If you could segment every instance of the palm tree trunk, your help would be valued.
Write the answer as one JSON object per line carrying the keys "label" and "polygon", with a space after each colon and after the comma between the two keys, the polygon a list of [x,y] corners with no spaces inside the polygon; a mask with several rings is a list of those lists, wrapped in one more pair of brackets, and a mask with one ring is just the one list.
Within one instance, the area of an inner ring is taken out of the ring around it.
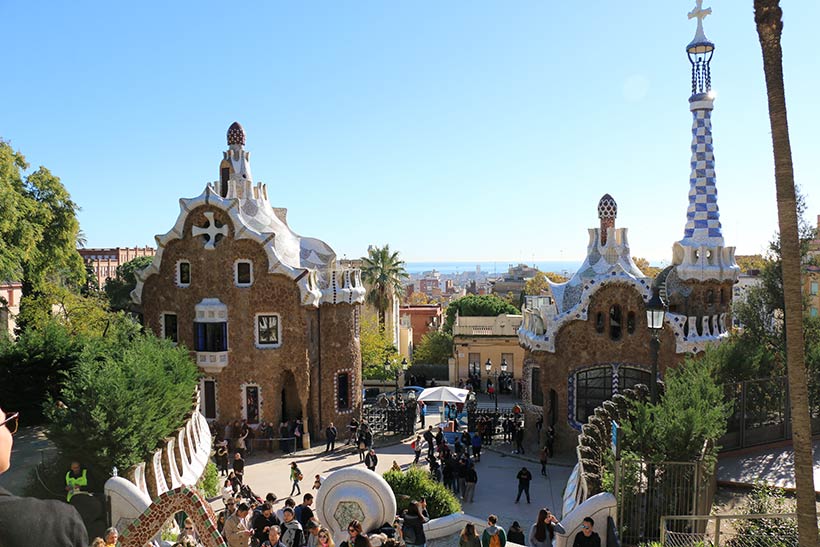
{"label": "palm tree trunk", "polygon": [[808,401],[807,374],[804,357],[803,316],[801,289],[801,271],[797,205],[787,119],[782,64],[781,36],[782,30],[782,11],[777,0],[754,0],[755,17],[762,53],[773,145],[777,202],[782,260],[783,287],[784,291],[787,370],[790,397],[795,469],[799,543],[803,547],[818,547],[818,533],[813,474],[812,443]]}

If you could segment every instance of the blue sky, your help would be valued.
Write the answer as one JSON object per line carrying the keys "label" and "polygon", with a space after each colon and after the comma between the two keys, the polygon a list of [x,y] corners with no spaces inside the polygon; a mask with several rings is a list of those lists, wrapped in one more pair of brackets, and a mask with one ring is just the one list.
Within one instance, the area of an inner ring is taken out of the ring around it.
{"label": "blue sky", "polygon": [[[632,253],[655,261],[670,260],[672,242],[682,237],[687,203],[691,114],[688,110],[690,71],[684,48],[694,34],[696,24],[685,17],[695,2],[675,0],[556,2],[514,1],[391,1],[295,2],[8,2],[3,7],[4,85],[0,86],[0,135],[24,153],[33,167],[43,164],[60,176],[82,209],[80,220],[90,246],[144,245],[173,227],[180,197],[193,197],[217,177],[228,125],[236,119],[245,126],[255,179],[265,182],[273,205],[288,207],[290,225],[299,233],[324,239],[342,256],[361,256],[369,243],[389,243],[408,260],[571,260],[584,256],[588,228],[597,225],[595,206],[602,193],[610,192],[619,204],[618,226],[628,226]],[[773,172],[765,88],[751,1],[706,0],[715,12],[704,21],[707,35],[717,44],[711,78],[717,97],[713,119],[719,203],[726,241],[741,254],[760,252],[776,230]],[[808,197],[811,219],[820,213],[820,178],[816,132],[820,118],[816,23],[820,18],[820,1],[784,1],[784,74],[796,176]]]}

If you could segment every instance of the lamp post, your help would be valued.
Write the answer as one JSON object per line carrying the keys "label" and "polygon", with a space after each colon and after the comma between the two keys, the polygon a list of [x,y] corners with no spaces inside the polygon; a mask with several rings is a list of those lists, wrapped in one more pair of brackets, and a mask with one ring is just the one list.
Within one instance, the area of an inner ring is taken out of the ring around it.
{"label": "lamp post", "polygon": [[385,360],[383,364],[383,368],[386,373],[392,373],[394,377],[395,385],[395,394],[398,395],[399,393],[399,378],[402,372],[407,370],[408,364],[406,358],[403,358],[399,368],[398,366],[395,370],[391,370],[392,364],[389,358],[385,358]]}
{"label": "lamp post", "polygon": [[[491,360],[488,358],[485,364],[485,368],[487,372],[488,376],[492,376],[494,380],[494,393],[495,411],[497,415],[498,409],[498,393],[499,389],[498,382],[499,373],[497,370],[493,371]],[[502,358],[502,362],[500,366],[502,372],[506,372],[507,368],[506,360]]]}
{"label": "lamp post", "polygon": [[652,298],[647,302],[646,307],[647,325],[650,330],[652,337],[652,363],[650,383],[650,399],[652,404],[656,404],[658,397],[658,388],[657,384],[658,366],[660,343],[660,333],[662,332],[665,313],[665,304],[660,297],[658,289],[654,289]]}

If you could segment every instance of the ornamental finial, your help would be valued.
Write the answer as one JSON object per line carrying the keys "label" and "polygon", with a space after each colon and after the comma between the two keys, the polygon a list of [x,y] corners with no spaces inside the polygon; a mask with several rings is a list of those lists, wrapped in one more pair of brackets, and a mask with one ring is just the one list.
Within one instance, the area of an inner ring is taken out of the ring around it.
{"label": "ornamental finial", "polygon": [[703,19],[712,13],[712,8],[702,8],[703,0],[695,0],[696,4],[695,8],[687,14],[689,19],[697,19],[697,27],[695,36],[686,48],[692,67],[692,96],[698,96],[709,93],[711,89],[710,63],[715,47],[714,43],[707,38],[703,29]]}

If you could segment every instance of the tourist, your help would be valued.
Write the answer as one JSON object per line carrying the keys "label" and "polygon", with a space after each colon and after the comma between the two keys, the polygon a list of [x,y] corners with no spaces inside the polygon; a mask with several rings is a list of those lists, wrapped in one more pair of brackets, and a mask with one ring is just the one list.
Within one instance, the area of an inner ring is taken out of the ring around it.
{"label": "tourist", "polygon": [[356,442],[359,456],[360,462],[364,462],[364,457],[367,451],[368,447],[366,440],[366,424],[362,424],[359,428],[358,437]]}
{"label": "tourist", "polygon": [[303,525],[303,529],[307,532],[307,540],[306,547],[318,547],[319,541],[319,533],[320,527],[316,518],[311,518]]}
{"label": "tourist", "polygon": [[370,542],[366,535],[363,532],[362,524],[358,520],[354,520],[349,523],[348,528],[349,540],[343,543],[347,543],[347,547],[372,547]]}
{"label": "tourist", "polygon": [[272,526],[281,524],[277,517],[273,513],[272,505],[266,502],[261,505],[261,510],[254,515],[252,522],[252,526],[256,540],[260,543],[264,542],[268,538],[268,534],[271,527]]}
{"label": "tourist", "polygon": [[88,490],[87,470],[81,467],[81,464],[77,461],[72,461],[70,467],[65,476],[65,491],[67,492],[66,501],[70,502],[73,495],[80,492],[84,492]]}
{"label": "tourist", "polygon": [[[76,509],[72,506],[57,500],[41,500],[34,498],[14,496],[0,487],[0,546],[33,545],[55,545],[77,547],[88,547],[88,538],[84,523]],[[6,413],[0,408],[0,475],[9,469],[14,435],[18,428],[19,413]]]}
{"label": "tourist", "polygon": [[236,478],[240,485],[243,484],[244,468],[245,463],[240,452],[238,450],[234,455],[233,466],[232,466],[234,474]]}
{"label": "tourist", "polygon": [[396,460],[393,460],[392,465],[390,471],[397,472],[402,472],[401,466],[398,464]]}
{"label": "tourist", "polygon": [[458,495],[457,488],[457,484],[455,481],[454,461],[449,456],[442,453],[441,456],[441,464],[442,468],[443,484],[449,489],[457,495]]}
{"label": "tourist", "polygon": [[546,443],[548,451],[548,455],[551,459],[553,456],[553,449],[555,437],[555,431],[553,426],[549,426],[546,433]]}
{"label": "tourist", "polygon": [[110,527],[104,532],[105,546],[108,547],[116,547],[118,540],[119,535],[118,530],[114,527]]}
{"label": "tourist", "polygon": [[472,438],[469,432],[465,429],[461,435],[461,443],[463,446],[466,455],[470,455],[470,451],[472,444]]}
{"label": "tourist", "polygon": [[303,498],[303,503],[294,508],[294,515],[297,521],[298,521],[304,530],[306,526],[309,520],[313,518],[314,514],[310,506],[313,504],[314,499],[312,494],[306,493]]}
{"label": "tourist", "polygon": [[337,429],[331,421],[325,432],[326,434],[326,453],[335,451],[335,443],[338,433]]}
{"label": "tourist", "polygon": [[530,503],[530,495],[529,491],[530,483],[532,479],[532,475],[526,467],[522,467],[516,476],[518,480],[518,493],[516,498],[515,503],[519,503],[520,498],[522,493],[526,493],[527,503]]}
{"label": "tourist", "polygon": [[538,439],[540,439],[543,426],[543,415],[539,415],[539,417],[535,424],[536,426],[537,435]]}
{"label": "tourist", "polygon": [[480,461],[481,452],[482,444],[482,437],[477,433],[473,433],[471,441],[473,456],[476,462]]}
{"label": "tourist", "polygon": [[224,528],[224,535],[229,547],[247,547],[250,543],[250,539],[254,532],[249,526],[247,520],[249,512],[249,506],[243,502],[238,504],[235,512],[226,520]]}
{"label": "tourist", "polygon": [[420,503],[416,501],[411,501],[410,506],[403,513],[402,536],[407,547],[420,547],[426,545],[426,538],[423,526],[427,519],[424,517]]}
{"label": "tourist", "polygon": [[539,512],[536,522],[531,527],[529,533],[529,541],[528,545],[531,547],[551,547],[553,543],[554,537],[556,532],[564,534],[567,533],[561,524],[553,514],[546,508],[542,508]]}
{"label": "tourist", "polygon": [[481,541],[478,535],[474,524],[468,521],[459,537],[459,547],[481,547]]}
{"label": "tourist", "polygon": [[224,526],[226,521],[233,513],[235,509],[236,501],[232,498],[228,498],[230,499],[224,500],[225,508],[219,514],[217,518],[217,527],[218,531],[224,535]]}
{"label": "tourist", "polygon": [[375,472],[378,462],[378,458],[376,454],[374,449],[371,448],[367,453],[364,459],[364,463],[367,469],[371,470],[371,471]]}
{"label": "tourist", "polygon": [[233,472],[232,471],[228,478],[227,477],[223,484],[222,493],[223,503],[227,503],[228,500],[234,498],[235,492],[234,485],[232,481]]}
{"label": "tourist", "polygon": [[546,445],[541,449],[539,455],[539,459],[541,466],[541,476],[547,476],[547,472],[546,467],[548,460],[548,449]]}
{"label": "tourist", "polygon": [[483,547],[505,547],[506,543],[506,533],[503,527],[497,525],[497,516],[493,514],[488,516],[487,525],[482,535],[481,542]]}
{"label": "tourist", "polygon": [[521,545],[525,545],[525,538],[524,531],[521,527],[518,521],[513,521],[512,525],[507,532],[507,540],[513,543]]}
{"label": "tourist", "polygon": [[312,489],[318,490],[321,486],[321,478],[319,474],[316,474],[315,477]]}
{"label": "tourist", "polygon": [[437,482],[442,482],[442,475],[440,465],[434,455],[430,455],[428,458],[429,468],[431,474]]}
{"label": "tourist", "polygon": [[183,542],[186,538],[190,538],[195,544],[199,542],[198,536],[195,531],[193,521],[191,518],[186,518],[183,524],[183,528],[178,536],[177,541],[178,543]]}
{"label": "tourist", "polygon": [[215,457],[217,466],[220,472],[221,476],[228,476],[228,455],[227,442],[223,440],[216,443],[216,448]]}
{"label": "tourist", "polygon": [[463,499],[464,493],[465,495],[467,473],[469,468],[473,467],[467,456],[462,456],[459,460],[456,466],[456,473],[458,488],[458,490]]}
{"label": "tourist", "polygon": [[516,454],[525,454],[523,443],[524,439],[524,428],[520,426],[515,432]]}
{"label": "tourist", "polygon": [[294,509],[287,507],[283,509],[283,517],[281,541],[288,547],[302,547],[304,544],[304,533],[301,525],[296,519]]}
{"label": "tourist", "polygon": [[359,422],[354,418],[352,418],[348,426],[349,436],[346,445],[350,445],[353,442],[357,440],[358,436],[358,432]]}
{"label": "tourist", "polygon": [[303,476],[296,463],[297,462],[291,462],[290,467],[290,479],[292,482],[292,488],[290,496],[294,496],[294,491],[297,495],[301,495],[301,491],[299,483],[303,478]]}
{"label": "tourist", "polygon": [[281,536],[280,526],[274,525],[270,527],[266,541],[262,542],[262,547],[286,547],[285,543],[282,543],[280,538]]}
{"label": "tourist", "polygon": [[294,442],[297,448],[301,450],[303,447],[303,441],[302,437],[303,433],[303,427],[302,423],[300,419],[296,419],[294,423],[293,435],[294,437]]}
{"label": "tourist", "polygon": [[414,459],[413,464],[418,464],[420,457],[422,449],[422,439],[420,435],[416,435],[415,440],[411,444],[411,448],[414,452]]}
{"label": "tourist", "polygon": [[423,434],[424,439],[427,443],[428,453],[428,461],[433,456],[435,444],[434,446],[434,435],[432,429],[432,424]]}
{"label": "tourist", "polygon": [[328,529],[323,526],[319,528],[318,537],[318,543],[317,547],[336,547],[331,534]]}
{"label": "tourist", "polygon": [[465,485],[463,493],[463,501],[472,503],[474,500],[474,495],[478,479],[477,472],[474,465],[468,467],[465,474]]}
{"label": "tourist", "polygon": [[594,525],[594,520],[590,517],[583,518],[582,526],[582,530],[576,534],[573,544],[573,547],[600,547],[601,543],[599,535],[593,531]]}
{"label": "tourist", "polygon": [[275,513],[277,517],[280,522],[284,522],[284,509],[289,507],[293,510],[296,504],[294,500],[290,497],[285,500],[283,508],[279,509]]}
{"label": "tourist", "polygon": [[441,427],[438,427],[437,430],[435,437],[436,447],[440,450],[442,446],[446,446],[446,442],[444,436],[443,431]]}
{"label": "tourist", "polygon": [[90,547],[105,547],[105,541],[102,537],[97,537],[92,540]]}
{"label": "tourist", "polygon": [[240,432],[239,436],[236,441],[236,452],[244,456],[246,453],[247,447],[246,440],[249,435],[249,430],[248,426],[243,424],[242,428]]}

